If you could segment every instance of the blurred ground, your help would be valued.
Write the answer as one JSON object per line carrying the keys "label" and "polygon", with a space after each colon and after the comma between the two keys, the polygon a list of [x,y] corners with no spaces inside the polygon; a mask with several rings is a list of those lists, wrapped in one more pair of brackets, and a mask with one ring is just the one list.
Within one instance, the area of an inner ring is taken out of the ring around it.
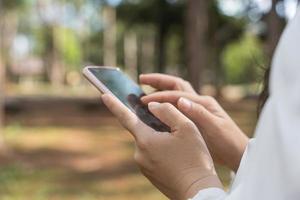
{"label": "blurred ground", "polygon": [[[1,199],[42,199],[84,200],[101,199],[112,200],[165,199],[139,172],[132,158],[134,147],[130,135],[122,128],[105,108],[99,102],[98,98],[81,99],[46,97],[31,98],[21,97],[7,97],[6,114],[5,140],[12,153],[0,159],[1,164],[0,183],[1,181],[0,193]],[[238,102],[221,102],[224,107],[247,134],[251,135],[254,127],[256,114],[256,100],[243,100]],[[218,166],[218,172],[224,184],[228,186],[230,179],[229,170]]]}

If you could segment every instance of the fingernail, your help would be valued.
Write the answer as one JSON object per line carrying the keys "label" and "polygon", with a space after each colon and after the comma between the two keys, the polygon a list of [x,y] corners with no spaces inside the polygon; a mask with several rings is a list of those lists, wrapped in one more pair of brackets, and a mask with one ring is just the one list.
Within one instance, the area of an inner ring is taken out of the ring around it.
{"label": "fingernail", "polygon": [[160,103],[156,102],[150,102],[148,105],[148,107],[150,110],[158,108],[160,105]]}
{"label": "fingernail", "polygon": [[145,102],[145,97],[141,97],[140,100],[144,103],[145,103],[144,100]]}
{"label": "fingernail", "polygon": [[181,97],[179,100],[179,102],[183,108],[185,110],[189,110],[190,109],[192,105],[191,101],[185,98]]}

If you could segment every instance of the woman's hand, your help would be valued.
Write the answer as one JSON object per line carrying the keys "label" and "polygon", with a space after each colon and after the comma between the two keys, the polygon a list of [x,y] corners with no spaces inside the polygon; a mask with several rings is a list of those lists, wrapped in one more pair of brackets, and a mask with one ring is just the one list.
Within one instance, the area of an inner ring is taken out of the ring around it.
{"label": "woman's hand", "polygon": [[[157,132],[139,120],[137,116],[121,103],[118,99],[111,95],[106,94],[101,97],[104,103],[118,119],[124,127],[128,129],[136,140],[136,149],[134,157],[144,175],[160,190],[171,199],[176,199],[181,200],[193,197],[199,190],[209,187],[222,187],[218,177],[216,174],[212,159],[204,141],[195,124],[180,112],[172,105],[168,103],[149,103],[149,109],[154,115],[171,128],[171,132]],[[179,104],[183,107],[188,107],[190,104],[184,105],[186,101],[180,101]]]}
{"label": "woman's hand", "polygon": [[[140,83],[149,85],[159,90],[167,90],[169,91],[158,92],[148,95],[142,98],[143,103],[148,103],[152,101],[163,102],[169,102],[176,106],[188,117],[193,121],[194,121],[200,130],[214,160],[229,167],[235,171],[238,169],[240,161],[249,139],[237,126],[233,121],[216,101],[216,100],[211,97],[205,96],[199,96],[188,82],[180,78],[173,76],[154,73],[156,74],[146,74],[140,76]],[[180,97],[185,97],[194,102],[191,109],[187,111],[177,105],[177,103]]]}
{"label": "woman's hand", "polygon": [[[197,125],[203,137],[214,160],[219,163],[224,164],[233,170],[237,171],[239,164],[248,142],[248,138],[238,127],[213,97],[205,96],[200,96],[191,92],[185,92],[176,90],[178,91],[163,91],[154,93],[143,97],[142,100],[146,104],[153,101],[156,102],[167,102],[174,105]],[[142,83],[151,83],[150,85],[161,89],[172,90],[172,87],[163,87],[167,85],[181,85],[181,80],[175,77],[164,75],[169,78],[163,78],[163,75],[158,75],[152,74],[150,75],[144,75],[140,77]],[[178,101],[182,97],[186,98],[184,100],[191,104],[189,108],[179,105]],[[152,80],[156,80],[156,86],[154,81],[144,81],[144,76],[149,76]]]}

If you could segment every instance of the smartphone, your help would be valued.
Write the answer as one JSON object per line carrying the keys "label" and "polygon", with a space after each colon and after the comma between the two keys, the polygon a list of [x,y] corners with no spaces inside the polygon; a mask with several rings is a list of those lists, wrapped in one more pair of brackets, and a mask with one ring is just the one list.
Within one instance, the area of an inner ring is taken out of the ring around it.
{"label": "smartphone", "polygon": [[143,104],[140,98],[145,95],[145,94],[141,87],[118,68],[114,67],[98,66],[88,66],[83,69],[83,75],[102,93],[108,93],[113,95],[119,99],[129,110],[137,115],[139,119],[152,128],[157,131],[164,132],[170,132],[170,128],[153,115],[148,109],[147,105]]}

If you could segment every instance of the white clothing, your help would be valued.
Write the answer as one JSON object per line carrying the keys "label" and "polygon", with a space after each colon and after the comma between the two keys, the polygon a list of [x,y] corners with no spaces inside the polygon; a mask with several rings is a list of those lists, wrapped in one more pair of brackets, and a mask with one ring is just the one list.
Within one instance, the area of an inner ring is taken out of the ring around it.
{"label": "white clothing", "polygon": [[270,96],[264,107],[255,132],[255,138],[250,141],[244,154],[239,168],[234,181],[228,193],[218,188],[209,188],[200,191],[192,200],[295,200],[300,200],[300,8],[298,8],[298,12],[295,17],[288,25],[282,36],[275,53],[272,66],[270,81]]}

